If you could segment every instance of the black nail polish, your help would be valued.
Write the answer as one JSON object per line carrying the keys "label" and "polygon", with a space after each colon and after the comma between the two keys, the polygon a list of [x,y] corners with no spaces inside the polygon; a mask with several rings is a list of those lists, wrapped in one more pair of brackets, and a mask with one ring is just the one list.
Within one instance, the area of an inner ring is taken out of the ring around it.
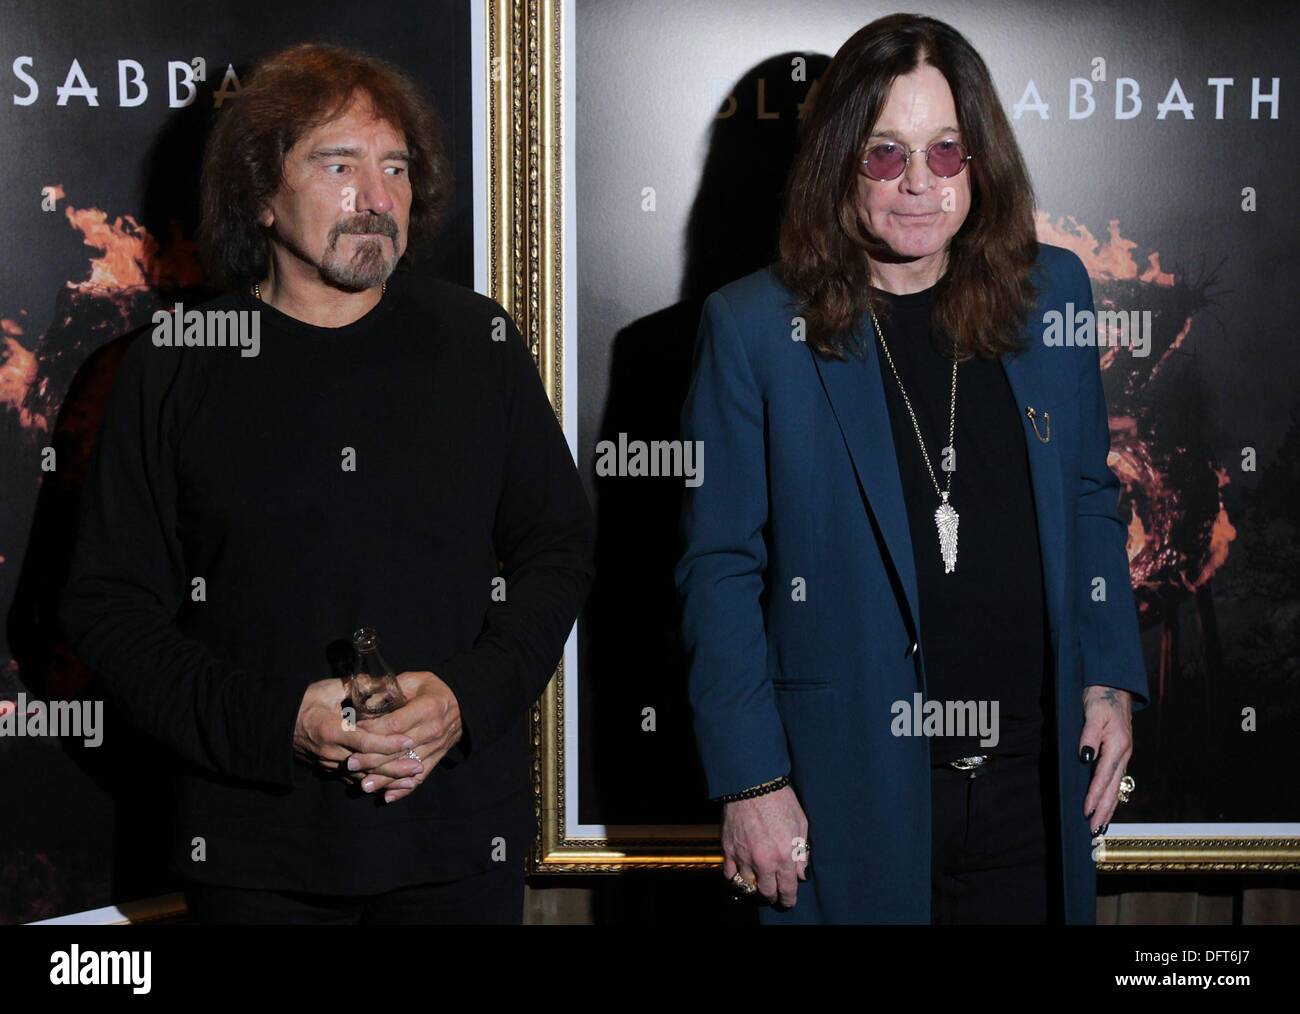
{"label": "black nail polish", "polygon": [[1081,750],[1079,756],[1080,761],[1086,763],[1090,763],[1094,760],[1095,755],[1092,747],[1085,745]]}
{"label": "black nail polish", "polygon": [[1096,813],[1096,809],[1095,806],[1092,810],[1087,813],[1086,817],[1089,819]]}
{"label": "black nail polish", "polygon": [[1103,835],[1108,831],[1109,823],[1103,825],[1098,833]]}

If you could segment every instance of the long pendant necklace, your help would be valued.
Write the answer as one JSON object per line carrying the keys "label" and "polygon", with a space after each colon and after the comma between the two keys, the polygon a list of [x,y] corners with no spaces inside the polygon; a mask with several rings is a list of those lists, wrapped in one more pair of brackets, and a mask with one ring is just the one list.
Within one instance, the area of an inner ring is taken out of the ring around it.
{"label": "long pendant necklace", "polygon": [[[926,466],[941,503],[934,516],[939,538],[945,573],[954,572],[957,558],[958,530],[959,516],[949,501],[953,469],[949,469],[945,489],[940,490],[921,433],[918,422],[873,311],[871,315],[875,330],[890,367],[895,377],[914,428]],[[950,404],[950,420],[948,448],[953,448],[955,433],[955,406],[957,371],[956,344],[954,340],[953,365]]]}

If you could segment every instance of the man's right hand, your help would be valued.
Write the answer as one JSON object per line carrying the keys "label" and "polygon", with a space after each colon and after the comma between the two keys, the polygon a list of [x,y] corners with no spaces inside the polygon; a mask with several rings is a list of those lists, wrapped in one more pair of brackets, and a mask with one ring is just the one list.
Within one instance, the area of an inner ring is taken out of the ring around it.
{"label": "man's right hand", "polygon": [[[415,745],[409,737],[401,734],[383,735],[364,731],[352,724],[346,724],[342,705],[348,695],[343,681],[336,677],[311,683],[303,696],[294,730],[293,751],[299,759],[328,771],[337,772],[352,754],[381,754],[387,756],[401,753]],[[348,773],[344,768],[345,775],[349,780],[362,782],[364,790],[372,793],[387,788],[414,787],[414,782],[402,777],[395,779],[363,771]],[[401,768],[404,774],[413,775],[421,770],[421,763],[410,758],[389,763]],[[370,788],[365,788],[366,782],[372,783]]]}
{"label": "man's right hand", "polygon": [[791,786],[754,797],[725,803],[721,839],[724,856],[723,875],[729,880],[738,872],[747,880],[756,884],[760,894],[769,901],[779,901],[783,906],[794,907],[797,899],[797,880],[806,880],[807,859],[794,860],[795,838],[807,838],[808,825],[806,817]]}

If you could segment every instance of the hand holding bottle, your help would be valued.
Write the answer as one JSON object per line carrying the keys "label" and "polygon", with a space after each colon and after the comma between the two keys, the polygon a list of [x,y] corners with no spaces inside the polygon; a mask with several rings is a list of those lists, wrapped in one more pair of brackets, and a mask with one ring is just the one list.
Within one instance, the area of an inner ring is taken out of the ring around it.
{"label": "hand holding bottle", "polygon": [[[360,728],[348,720],[342,707],[347,694],[346,688],[340,680],[332,678],[311,683],[304,694],[295,725],[293,744],[294,753],[300,759],[329,771],[336,771],[354,754],[400,756],[417,741],[399,731],[389,733]],[[416,763],[407,759],[401,770],[393,768],[399,778],[408,775]]]}
{"label": "hand holding bottle", "polygon": [[406,758],[406,751],[388,752],[380,750],[356,754],[348,763],[349,769],[363,776],[363,783],[373,781],[372,791],[385,790],[385,802],[393,802],[402,798],[423,782],[427,775],[462,737],[462,727],[459,705],[451,688],[430,671],[401,672],[396,677],[407,703],[382,717],[357,721],[358,729],[379,737],[403,736],[415,742],[414,751],[420,759],[421,771],[408,775],[409,765],[415,762]]}

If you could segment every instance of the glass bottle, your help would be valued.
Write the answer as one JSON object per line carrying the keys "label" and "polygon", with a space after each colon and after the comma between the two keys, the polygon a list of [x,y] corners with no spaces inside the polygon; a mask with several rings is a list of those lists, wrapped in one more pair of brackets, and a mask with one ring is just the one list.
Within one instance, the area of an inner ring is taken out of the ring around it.
{"label": "glass bottle", "polygon": [[358,629],[353,636],[353,646],[355,654],[354,669],[347,686],[349,697],[356,710],[358,720],[378,717],[400,708],[407,702],[395,676],[378,651],[379,640],[374,628]]}

